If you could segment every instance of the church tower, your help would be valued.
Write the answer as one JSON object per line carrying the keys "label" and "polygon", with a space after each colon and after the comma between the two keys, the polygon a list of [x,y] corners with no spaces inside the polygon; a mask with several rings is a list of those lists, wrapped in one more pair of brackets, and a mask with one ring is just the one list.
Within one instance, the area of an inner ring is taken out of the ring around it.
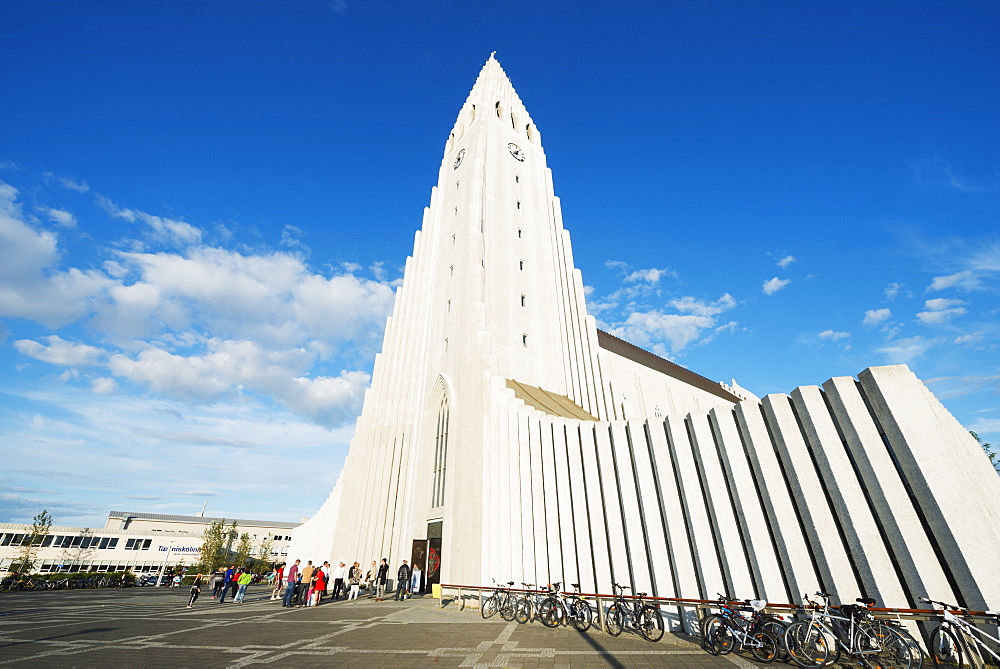
{"label": "church tower", "polygon": [[[341,479],[324,509],[296,534],[307,538],[310,526],[321,523],[330,529],[333,516],[337,530],[329,537],[337,555],[409,558],[411,540],[437,534],[445,545],[461,545],[467,559],[481,543],[462,538],[482,533],[482,510],[474,499],[482,495],[482,480],[490,475],[483,448],[491,439],[491,384],[495,378],[515,380],[524,387],[543,389],[583,416],[601,417],[607,414],[603,392],[597,380],[597,331],[593,318],[587,316],[581,274],[573,265],[569,234],[564,228],[539,132],[498,61],[491,55],[482,69],[448,137],[438,176],[400,286]],[[303,545],[326,556],[332,550],[317,537]]]}
{"label": "church tower", "polygon": [[[364,564],[386,557],[394,569],[403,559],[422,565],[429,583],[488,584],[491,579],[539,583],[580,583],[583,591],[609,593],[613,581],[661,597],[714,599],[718,593],[796,603],[801,593],[821,589],[848,603],[861,594],[893,607],[915,607],[924,596],[979,609],[1000,606],[1000,582],[988,568],[1000,548],[1000,530],[974,521],[991,515],[1000,480],[972,437],[905,366],[878,367],[761,399],[733,384],[719,384],[598,329],[587,308],[538,129],[492,54],[482,69],[447,139],[437,180],[404,272],[343,471],[323,508],[294,532],[289,558]],[[673,615],[669,623],[693,631],[697,621]]]}

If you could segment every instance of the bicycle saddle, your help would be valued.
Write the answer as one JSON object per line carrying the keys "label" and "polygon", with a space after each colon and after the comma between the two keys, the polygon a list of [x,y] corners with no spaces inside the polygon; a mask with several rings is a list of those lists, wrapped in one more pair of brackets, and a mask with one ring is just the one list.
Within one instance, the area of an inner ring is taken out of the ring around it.
{"label": "bicycle saddle", "polygon": [[639,597],[643,597],[647,596],[648,593],[642,592],[638,592],[635,594]]}
{"label": "bicycle saddle", "polygon": [[509,586],[513,586],[514,584],[514,582],[509,582],[507,583]]}
{"label": "bicycle saddle", "polygon": [[579,589],[580,587],[579,583],[575,583],[571,584],[573,588]]}
{"label": "bicycle saddle", "polygon": [[873,598],[857,598],[855,601],[868,606],[873,606],[876,604],[876,600]]}

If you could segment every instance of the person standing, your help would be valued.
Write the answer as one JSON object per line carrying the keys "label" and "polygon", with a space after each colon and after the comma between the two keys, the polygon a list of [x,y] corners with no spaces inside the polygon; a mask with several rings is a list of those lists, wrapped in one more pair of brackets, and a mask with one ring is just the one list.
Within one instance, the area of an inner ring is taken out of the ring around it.
{"label": "person standing", "polygon": [[283,601],[283,607],[292,607],[292,598],[294,595],[297,581],[299,574],[299,568],[300,560],[297,559],[291,567],[287,570],[286,589]]}
{"label": "person standing", "polygon": [[358,562],[354,562],[350,569],[348,576],[348,581],[350,588],[348,599],[357,599],[359,592],[360,584],[362,576],[360,566]]}
{"label": "person standing", "polygon": [[226,571],[224,575],[222,587],[217,602],[218,604],[224,603],[225,597],[230,584],[233,580],[235,573],[235,565],[231,565]]}
{"label": "person standing", "polygon": [[366,574],[365,581],[366,589],[368,592],[368,598],[371,599],[375,597],[375,587],[378,571],[378,567],[376,561],[372,561],[370,568]]}
{"label": "person standing", "polygon": [[220,571],[216,571],[212,577],[211,584],[213,589],[211,598],[216,599],[219,595],[224,583],[224,574]]}
{"label": "person standing", "polygon": [[329,593],[332,586],[333,576],[333,569],[329,561],[324,561],[322,567],[324,573],[325,587],[326,589],[320,593],[320,600]]}
{"label": "person standing", "polygon": [[239,580],[243,573],[242,568],[237,568],[230,582],[230,596],[234,601],[238,590],[239,584]]}
{"label": "person standing", "polygon": [[308,606],[318,606],[322,595],[326,587],[326,574],[322,568],[316,569],[313,575],[313,594]]}
{"label": "person standing", "polygon": [[271,600],[275,600],[279,597],[283,583],[284,570],[285,564],[281,563],[276,569],[274,573],[273,586]]}
{"label": "person standing", "polygon": [[234,602],[243,603],[245,596],[246,590],[253,578],[252,572],[247,571],[240,574],[239,578],[237,579],[238,591],[234,598]]}
{"label": "person standing", "polygon": [[201,590],[200,587],[201,580],[200,576],[196,578],[190,590],[190,596],[187,608],[192,608],[199,595]]}
{"label": "person standing", "polygon": [[397,572],[397,586],[394,598],[397,602],[405,599],[407,594],[411,576],[411,570],[406,561],[404,560],[399,568]]}
{"label": "person standing", "polygon": [[376,577],[376,601],[384,601],[384,597],[389,566],[386,558],[383,558]]}
{"label": "person standing", "polygon": [[422,573],[420,565],[415,563],[413,566],[411,583],[412,585],[411,590],[411,594],[418,595],[422,593]]}
{"label": "person standing", "polygon": [[313,582],[313,576],[315,569],[311,560],[308,560],[305,568],[301,569],[301,588],[296,597],[296,605],[301,607],[306,605],[311,595],[311,590]]}
{"label": "person standing", "polygon": [[333,600],[339,598],[344,592],[344,583],[347,573],[345,563],[340,562],[338,567],[335,570],[333,575],[334,579],[334,583],[332,595]]}

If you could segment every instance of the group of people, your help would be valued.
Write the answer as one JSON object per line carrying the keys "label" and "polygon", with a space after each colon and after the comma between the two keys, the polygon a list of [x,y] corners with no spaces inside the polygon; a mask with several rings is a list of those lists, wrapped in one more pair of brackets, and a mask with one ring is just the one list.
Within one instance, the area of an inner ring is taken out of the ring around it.
{"label": "group of people", "polygon": [[[212,599],[216,599],[216,603],[223,604],[228,591],[233,603],[243,603],[247,587],[253,580],[253,574],[249,571],[243,571],[235,565],[232,565],[224,571],[218,571],[213,575],[210,583],[213,589],[212,594]],[[192,587],[192,599],[189,603],[189,608],[198,597]]]}
{"label": "group of people", "polygon": [[[390,566],[384,557],[380,564],[373,560],[367,573],[363,573],[359,563],[355,562],[349,568],[343,561],[335,568],[326,561],[316,567],[311,560],[304,567],[298,559],[290,566],[279,564],[270,579],[272,586],[271,600],[281,599],[283,607],[317,606],[327,594],[334,600],[345,598],[349,600],[358,598],[363,583],[369,599],[384,601]],[[220,570],[211,577],[212,597],[218,603],[224,603],[228,592],[233,603],[243,603],[248,585],[253,581],[253,575],[248,571],[243,571],[234,564],[225,570]],[[424,577],[419,564],[409,565],[405,559],[397,570],[395,597],[396,601],[406,599],[409,595],[422,595],[424,588]],[[191,588],[187,608],[192,608],[200,593],[202,579],[200,575]]]}
{"label": "group of people", "polygon": [[[271,600],[281,599],[283,607],[315,606],[320,604],[324,596],[328,594],[334,600],[345,598],[349,600],[358,598],[363,583],[370,599],[384,601],[389,569],[388,560],[384,557],[380,564],[373,560],[367,573],[363,573],[360,563],[354,562],[349,568],[343,561],[335,568],[325,561],[319,566],[314,566],[312,561],[308,561],[304,567],[298,559],[290,566],[282,564],[277,567],[273,585]],[[410,566],[404,561],[397,571],[396,600],[404,599],[410,594],[421,594],[423,590],[423,575],[419,565]]]}

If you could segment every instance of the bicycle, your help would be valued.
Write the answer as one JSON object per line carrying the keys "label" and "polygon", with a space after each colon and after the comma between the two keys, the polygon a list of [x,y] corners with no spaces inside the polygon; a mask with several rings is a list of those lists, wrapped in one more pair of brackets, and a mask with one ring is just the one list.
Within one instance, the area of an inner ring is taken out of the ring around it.
{"label": "bicycle", "polygon": [[566,596],[560,591],[561,581],[551,585],[548,596],[541,600],[538,610],[539,618],[543,625],[552,628],[556,627],[562,622],[568,622],[580,631],[586,631],[592,625],[592,611],[588,603],[579,596],[580,587],[578,583],[572,584],[576,592]]}
{"label": "bicycle", "polygon": [[812,610],[810,618],[790,624],[785,633],[785,644],[792,661],[801,667],[808,669],[832,664],[838,661],[843,652],[866,667],[911,669],[915,666],[914,652],[902,635],[889,626],[876,623],[868,608],[875,603],[873,599],[859,598],[860,605],[845,605],[836,608],[841,615],[832,614],[829,603],[830,593],[815,593],[825,601],[821,606],[804,595],[806,607]]}
{"label": "bicycle", "polygon": [[662,615],[658,607],[646,603],[642,600],[648,593],[635,593],[635,597],[631,604],[625,600],[623,593],[625,589],[632,589],[628,586],[612,583],[614,594],[614,603],[608,608],[605,618],[605,631],[612,636],[619,636],[628,622],[632,621],[635,627],[643,637],[652,642],[658,641],[664,635],[664,623]]}
{"label": "bicycle", "polygon": [[709,616],[702,622],[703,636],[703,647],[712,655],[723,655],[734,651],[749,650],[756,659],[763,663],[769,663],[779,658],[782,654],[782,644],[772,631],[768,631],[767,627],[774,629],[773,624],[781,624],[763,612],[767,601],[759,600],[748,601],[752,608],[754,614],[748,618],[739,611],[729,606],[728,598],[720,594],[719,599],[720,613]]}
{"label": "bicycle", "polygon": [[487,619],[499,612],[502,618],[507,621],[512,621],[514,618],[516,601],[514,596],[510,590],[514,583],[509,581],[505,586],[496,582],[494,578],[495,589],[493,593],[482,603],[481,614],[484,619]]}
{"label": "bicycle", "polygon": [[[924,598],[919,599],[933,606],[940,605],[943,621],[931,632],[929,649],[936,665],[954,665],[959,669],[968,666],[979,667],[984,666],[982,650],[985,650],[1000,665],[1000,656],[989,647],[986,642],[974,635],[976,634],[1000,645],[1000,637],[995,637],[979,629],[955,613],[966,613],[968,609]],[[988,610],[986,615],[997,616],[997,622],[1000,623],[1000,614]]]}

